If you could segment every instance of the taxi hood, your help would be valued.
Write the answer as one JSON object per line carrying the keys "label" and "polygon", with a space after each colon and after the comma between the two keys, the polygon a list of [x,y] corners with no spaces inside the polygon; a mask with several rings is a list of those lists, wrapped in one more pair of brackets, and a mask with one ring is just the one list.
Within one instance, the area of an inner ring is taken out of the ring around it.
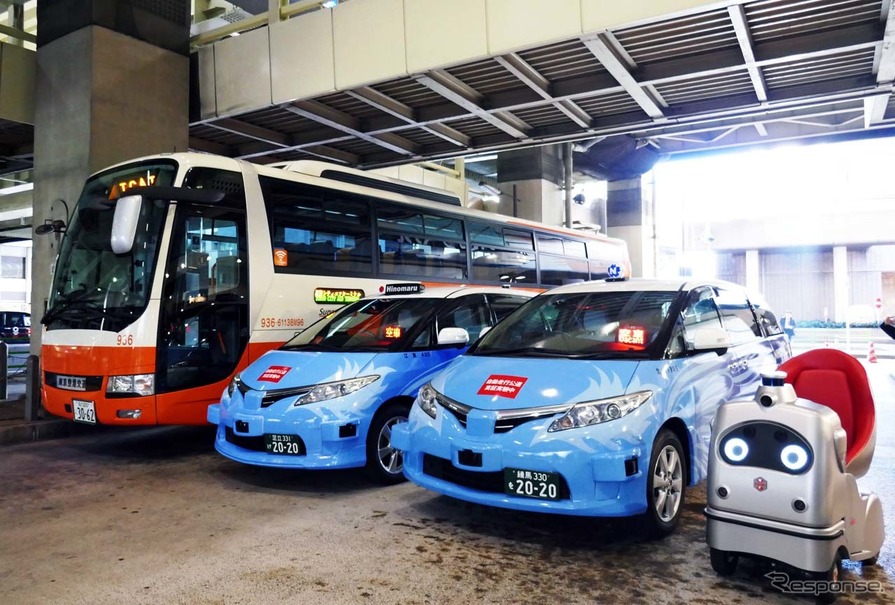
{"label": "taxi hood", "polygon": [[484,410],[499,410],[522,409],[593,400],[622,395],[630,382],[640,362],[636,360],[611,361],[603,360],[544,359],[472,356],[464,355],[455,360],[432,381],[432,386],[447,397],[463,404]]}
{"label": "taxi hood", "polygon": [[378,353],[372,352],[343,353],[323,352],[281,351],[275,350],[268,352],[247,367],[240,375],[242,382],[254,390],[267,391],[313,385],[322,383],[354,378],[377,357]]}

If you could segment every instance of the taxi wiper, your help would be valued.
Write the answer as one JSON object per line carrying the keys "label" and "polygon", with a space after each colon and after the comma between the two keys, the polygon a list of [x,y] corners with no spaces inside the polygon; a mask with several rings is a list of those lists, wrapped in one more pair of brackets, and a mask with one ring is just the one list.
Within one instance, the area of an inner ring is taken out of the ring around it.
{"label": "taxi wiper", "polygon": [[546,349],[539,347],[529,346],[524,347],[505,349],[486,350],[486,351],[477,350],[472,355],[479,356],[520,356],[543,357],[560,357],[565,358],[570,356],[569,352]]}
{"label": "taxi wiper", "polygon": [[626,351],[602,351],[583,354],[572,355],[571,358],[576,359],[592,360],[609,359],[649,359],[650,355],[644,351],[639,351],[630,350]]}

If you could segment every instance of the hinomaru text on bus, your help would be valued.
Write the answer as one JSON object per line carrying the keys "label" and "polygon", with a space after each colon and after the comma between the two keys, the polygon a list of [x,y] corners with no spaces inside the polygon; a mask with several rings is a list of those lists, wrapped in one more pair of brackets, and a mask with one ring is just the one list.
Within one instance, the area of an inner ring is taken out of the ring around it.
{"label": "hinomaru text on bus", "polygon": [[120,179],[112,185],[109,194],[109,199],[116,199],[120,197],[127,191],[136,187],[145,187],[154,185],[156,180],[157,174],[152,172],[147,172],[142,174],[127,177]]}

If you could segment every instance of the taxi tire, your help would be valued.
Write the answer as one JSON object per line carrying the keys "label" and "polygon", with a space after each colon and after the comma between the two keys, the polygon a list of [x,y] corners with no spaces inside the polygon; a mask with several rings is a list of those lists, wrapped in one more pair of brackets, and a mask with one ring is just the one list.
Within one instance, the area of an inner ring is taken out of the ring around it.
{"label": "taxi tire", "polygon": [[[396,473],[389,472],[383,465],[380,459],[380,439],[388,439],[390,444],[390,427],[397,422],[406,422],[409,414],[409,406],[398,403],[394,403],[386,405],[378,410],[374,417],[368,432],[366,448],[366,464],[365,471],[369,478],[375,482],[385,485],[392,485],[406,481],[403,471],[403,455],[399,450],[394,450],[394,455],[401,457],[400,471]],[[388,428],[389,435],[382,433]]]}
{"label": "taxi tire", "polygon": [[[671,534],[676,529],[683,512],[686,493],[687,479],[686,459],[683,448],[679,439],[675,433],[668,429],[663,428],[657,433],[651,452],[646,481],[646,497],[647,509],[644,515],[645,521],[645,530],[648,537],[656,539],[663,538]],[[656,511],[657,500],[658,496],[657,492],[660,487],[655,484],[657,466],[660,454],[669,448],[673,448],[676,454],[678,468],[671,470],[680,472],[680,487],[678,495],[677,509],[671,518],[666,520],[661,518]]]}

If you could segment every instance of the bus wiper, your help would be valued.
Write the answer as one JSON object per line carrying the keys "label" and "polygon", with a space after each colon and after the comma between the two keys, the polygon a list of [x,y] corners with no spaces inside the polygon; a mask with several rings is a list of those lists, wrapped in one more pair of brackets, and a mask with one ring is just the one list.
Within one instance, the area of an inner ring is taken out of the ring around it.
{"label": "bus wiper", "polygon": [[478,350],[473,353],[474,356],[520,356],[543,357],[559,357],[566,358],[570,356],[569,352],[546,349],[538,347],[528,346],[530,347],[523,347],[507,349],[488,350],[484,351]]}
{"label": "bus wiper", "polygon": [[66,295],[59,295],[60,302],[47,312],[41,319],[41,324],[48,325],[69,309],[76,305],[91,302],[98,302],[90,298],[95,294],[95,290],[85,289],[84,290],[72,292]]}

